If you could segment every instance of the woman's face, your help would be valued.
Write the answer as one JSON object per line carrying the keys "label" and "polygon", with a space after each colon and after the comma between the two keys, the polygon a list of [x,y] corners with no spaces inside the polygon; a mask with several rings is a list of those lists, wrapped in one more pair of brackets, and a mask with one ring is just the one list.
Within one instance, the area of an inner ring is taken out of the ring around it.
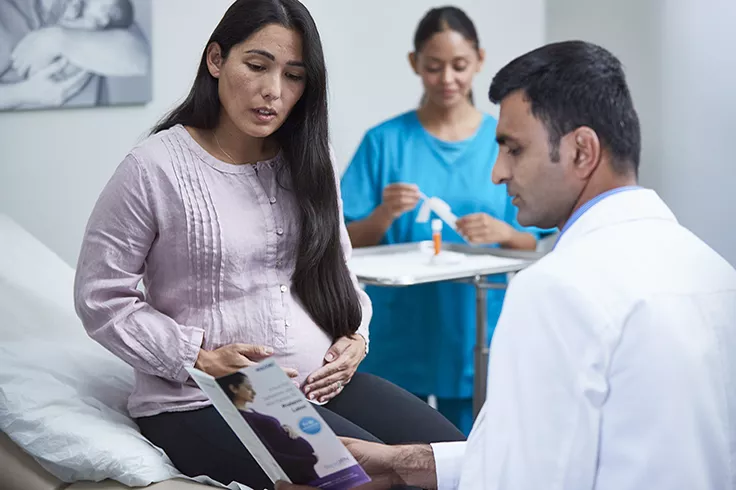
{"label": "woman's face", "polygon": [[466,101],[472,88],[472,82],[475,75],[481,69],[484,55],[482,51],[476,50],[475,46],[461,34],[452,30],[447,30],[434,34],[424,45],[421,51],[410,55],[410,59],[413,69],[422,79],[426,96],[430,102],[439,107],[447,108]]}
{"label": "woman's face", "polygon": [[282,125],[304,92],[306,83],[302,52],[302,39],[300,34],[293,30],[287,29],[279,25],[268,25],[255,33],[245,41],[232,47],[226,59],[222,58],[219,46],[214,43],[209,46],[207,58],[209,71],[219,81],[218,86],[219,97],[225,114],[236,128],[242,133],[252,137],[263,138],[270,136]]}
{"label": "woman's face", "polygon": [[248,403],[253,401],[255,397],[256,393],[249,381],[244,379],[239,385],[230,385],[229,387],[234,396],[237,401],[244,402]]}

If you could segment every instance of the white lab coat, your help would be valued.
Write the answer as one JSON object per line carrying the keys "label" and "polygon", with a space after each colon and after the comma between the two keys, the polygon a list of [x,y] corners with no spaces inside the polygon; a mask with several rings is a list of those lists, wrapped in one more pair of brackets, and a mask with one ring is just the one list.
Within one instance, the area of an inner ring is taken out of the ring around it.
{"label": "white lab coat", "polygon": [[512,280],[492,344],[486,402],[467,443],[433,444],[440,489],[541,490],[736,490],[736,270],[678,222],[654,191],[639,189],[612,195],[595,204],[564,233],[554,251]]}

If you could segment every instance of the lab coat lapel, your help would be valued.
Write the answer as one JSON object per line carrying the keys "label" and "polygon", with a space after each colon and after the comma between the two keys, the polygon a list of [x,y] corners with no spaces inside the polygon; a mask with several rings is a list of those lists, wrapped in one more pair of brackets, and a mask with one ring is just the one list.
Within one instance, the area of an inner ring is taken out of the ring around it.
{"label": "lab coat lapel", "polygon": [[580,217],[560,238],[555,249],[561,248],[590,233],[602,228],[622,223],[643,220],[664,220],[677,222],[676,217],[655,191],[647,189],[637,189],[623,192],[609,196],[597,203]]}

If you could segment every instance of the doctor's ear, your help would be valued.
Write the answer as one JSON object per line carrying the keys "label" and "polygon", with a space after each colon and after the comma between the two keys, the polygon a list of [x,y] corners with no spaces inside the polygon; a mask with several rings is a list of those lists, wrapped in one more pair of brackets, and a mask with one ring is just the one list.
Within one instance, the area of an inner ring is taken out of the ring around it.
{"label": "doctor's ear", "polygon": [[415,74],[419,74],[417,66],[417,59],[418,57],[416,52],[410,52],[408,55],[408,59],[411,67]]}
{"label": "doctor's ear", "polygon": [[568,135],[571,140],[574,151],[574,159],[573,164],[577,173],[582,178],[588,178],[598,166],[601,156],[601,144],[596,132],[591,128],[583,126],[578,128]]}

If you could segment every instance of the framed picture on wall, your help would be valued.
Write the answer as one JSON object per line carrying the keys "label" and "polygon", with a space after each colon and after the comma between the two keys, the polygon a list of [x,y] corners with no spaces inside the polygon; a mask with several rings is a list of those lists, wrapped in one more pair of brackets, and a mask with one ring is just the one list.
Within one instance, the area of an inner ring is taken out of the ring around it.
{"label": "framed picture on wall", "polygon": [[144,104],[151,100],[152,92],[151,48],[152,12],[152,0],[0,0],[0,111],[10,111],[75,107],[97,107]]}

